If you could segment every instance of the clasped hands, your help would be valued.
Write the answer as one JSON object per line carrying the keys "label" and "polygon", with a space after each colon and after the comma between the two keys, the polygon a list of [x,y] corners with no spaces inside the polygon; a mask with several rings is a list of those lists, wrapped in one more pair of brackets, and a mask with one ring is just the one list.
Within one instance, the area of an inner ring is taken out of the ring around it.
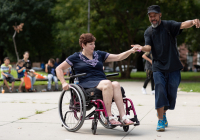
{"label": "clasped hands", "polygon": [[141,52],[143,47],[137,44],[133,45],[130,46],[134,48],[132,49],[136,52]]}

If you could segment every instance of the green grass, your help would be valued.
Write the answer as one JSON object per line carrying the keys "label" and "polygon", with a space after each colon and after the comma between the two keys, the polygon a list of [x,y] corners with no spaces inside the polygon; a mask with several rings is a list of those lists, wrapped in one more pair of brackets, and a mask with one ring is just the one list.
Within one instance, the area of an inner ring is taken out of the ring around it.
{"label": "green grass", "polygon": [[46,111],[42,111],[36,110],[35,114],[41,114]]}
{"label": "green grass", "polygon": [[[119,81],[143,81],[146,77],[146,72],[132,72],[130,76],[131,77],[130,79],[126,79],[120,78],[121,74],[120,72],[119,75],[119,76],[112,77],[111,79],[113,79]],[[195,81],[200,82],[200,72],[181,72],[181,77],[182,81]],[[110,73],[105,73],[108,74],[112,74]]]}
{"label": "green grass", "polygon": [[200,92],[200,82],[194,83],[184,83],[182,82],[179,87],[181,90],[181,91],[192,92]]}
{"label": "green grass", "polygon": [[23,118],[19,118],[19,120],[25,119],[29,119],[25,117],[21,117]]}
{"label": "green grass", "polygon": [[[37,81],[37,78],[36,81],[34,84],[35,85],[47,85],[47,82],[49,81]],[[11,73],[12,74],[14,78],[18,78],[17,72],[14,68],[13,70],[12,68]],[[41,74],[41,75],[45,76],[49,75],[45,72],[43,71],[37,71],[37,73]],[[16,81],[15,84],[15,86],[19,86],[21,82],[22,81]],[[3,83],[3,81],[0,81],[0,85],[4,84]],[[61,85],[61,82],[59,81],[58,80],[58,84]],[[9,84],[8,82],[9,86],[11,86],[10,82]],[[1,74],[1,69],[0,72]],[[65,77],[67,77],[66,75]]]}
{"label": "green grass", "polygon": [[19,101],[21,102],[18,103],[27,103],[25,102]]}
{"label": "green grass", "polygon": [[[192,92],[200,92],[200,72],[181,72],[181,77],[182,81],[179,87],[181,90],[182,91],[190,92],[192,89]],[[135,72],[130,74],[131,78],[129,79],[127,79],[121,78],[121,73],[119,73],[119,76],[112,77],[109,79],[121,82],[130,81],[144,81],[146,77],[146,72]],[[37,81],[37,79],[34,85],[47,85],[47,81]],[[17,78],[17,74],[16,70],[12,69],[11,74],[16,78]],[[45,71],[40,71],[36,73],[38,73],[44,75],[42,76],[46,75],[47,77],[47,73],[43,72]],[[16,81],[15,84],[15,86],[19,86],[21,82],[20,81]],[[4,84],[3,83],[3,81],[0,81],[0,85]],[[61,83],[62,82],[58,81],[58,84],[61,85]],[[186,82],[194,82],[192,83],[184,83]],[[105,73],[108,74],[112,74],[110,73]],[[10,86],[12,85],[10,84],[9,84]],[[198,83],[193,83],[196,82]],[[68,83],[68,80],[67,81]]]}

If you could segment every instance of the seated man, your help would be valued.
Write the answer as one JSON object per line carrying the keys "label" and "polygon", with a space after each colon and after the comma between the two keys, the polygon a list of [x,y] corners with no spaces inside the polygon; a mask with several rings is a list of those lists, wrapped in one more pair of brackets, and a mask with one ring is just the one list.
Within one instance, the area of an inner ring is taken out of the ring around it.
{"label": "seated man", "polygon": [[[102,91],[103,99],[109,118],[110,123],[113,125],[121,125],[121,123],[128,125],[134,123],[130,120],[129,120],[125,113],[121,91],[121,88],[118,82],[111,82],[110,80],[106,79],[106,77],[103,70],[103,63],[106,62],[120,61],[127,58],[130,54],[134,53],[134,52],[133,48],[127,51],[116,55],[114,54],[110,54],[106,52],[102,51],[94,51],[95,47],[95,42],[96,38],[90,33],[85,33],[87,34],[82,34],[79,39],[79,44],[82,50],[82,52],[77,52],[70,56],[62,63],[56,68],[57,75],[61,82],[64,90],[68,90],[69,86],[69,84],[65,81],[63,73],[63,70],[67,69],[72,66],[74,67],[75,73],[76,74],[87,73],[87,75],[85,76],[79,77],[79,85],[83,87],[84,88],[94,88],[94,87]],[[116,118],[112,116],[111,109],[111,105],[113,97],[118,109],[120,114],[120,118],[121,122],[119,122]]]}
{"label": "seated man", "polygon": [[[10,65],[10,61],[9,57],[5,57],[4,60],[4,64],[1,65],[1,69],[2,77],[4,81],[4,82],[7,87],[8,88],[9,92],[13,92],[15,80],[11,74],[10,75],[12,66]],[[7,82],[8,81],[10,83],[12,83],[12,88],[10,88]]]}
{"label": "seated man", "polygon": [[47,90],[50,91],[51,91],[51,83],[53,79],[55,83],[55,90],[58,91],[58,81],[56,76],[55,67],[54,65],[55,61],[52,57],[50,60],[49,58],[48,64],[45,65],[45,72],[49,73],[48,74],[48,86]]}

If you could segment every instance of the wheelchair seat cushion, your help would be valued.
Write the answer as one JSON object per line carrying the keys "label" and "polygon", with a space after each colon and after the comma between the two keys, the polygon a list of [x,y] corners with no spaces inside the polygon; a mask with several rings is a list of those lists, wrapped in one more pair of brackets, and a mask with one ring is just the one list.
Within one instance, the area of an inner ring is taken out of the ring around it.
{"label": "wheelchair seat cushion", "polygon": [[[90,100],[103,99],[102,92],[102,91],[96,88],[87,88],[89,89],[85,89],[88,99]],[[121,88],[122,98],[127,97],[125,96],[125,92],[122,86]]]}

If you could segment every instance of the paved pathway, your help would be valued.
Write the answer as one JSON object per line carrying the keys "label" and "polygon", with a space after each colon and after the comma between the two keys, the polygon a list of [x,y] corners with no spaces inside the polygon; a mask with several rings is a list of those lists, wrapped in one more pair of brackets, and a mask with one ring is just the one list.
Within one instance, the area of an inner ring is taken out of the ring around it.
{"label": "paved pathway", "polygon": [[[97,135],[93,135],[91,131],[91,120],[87,120],[79,131],[75,132],[69,132],[62,127],[61,126],[61,122],[58,113],[58,100],[61,92],[48,92],[28,93],[24,93],[0,94],[0,140],[81,140],[126,140],[178,140],[200,140],[200,93],[194,93],[178,92],[176,108],[174,111],[167,111],[167,117],[169,122],[169,126],[165,132],[156,132],[156,128],[157,122],[156,112],[154,108],[154,96],[149,94],[150,95],[145,95],[141,94],[142,82],[121,82],[120,84],[125,88],[127,97],[131,98],[134,103],[137,114],[140,121],[142,125],[135,127],[131,126],[128,132],[124,132],[122,128],[118,127],[112,130],[106,129],[98,122]],[[46,111],[41,114],[36,114],[35,111]],[[147,92],[150,93],[150,84],[147,88]]]}

